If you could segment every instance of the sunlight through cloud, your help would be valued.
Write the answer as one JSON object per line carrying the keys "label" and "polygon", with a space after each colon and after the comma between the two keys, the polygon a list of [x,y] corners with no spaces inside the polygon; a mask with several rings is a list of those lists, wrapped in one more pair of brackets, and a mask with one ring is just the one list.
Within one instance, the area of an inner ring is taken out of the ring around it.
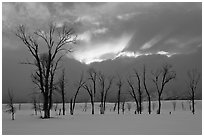
{"label": "sunlight through cloud", "polygon": [[81,62],[82,63],[89,64],[95,62],[100,62],[104,60],[101,57],[107,54],[113,54],[117,55],[119,53],[128,46],[128,43],[132,37],[132,35],[129,35],[125,34],[119,38],[115,39],[114,40],[102,43],[98,43],[86,46],[84,49],[77,50],[76,52],[72,53],[72,57],[77,60]]}

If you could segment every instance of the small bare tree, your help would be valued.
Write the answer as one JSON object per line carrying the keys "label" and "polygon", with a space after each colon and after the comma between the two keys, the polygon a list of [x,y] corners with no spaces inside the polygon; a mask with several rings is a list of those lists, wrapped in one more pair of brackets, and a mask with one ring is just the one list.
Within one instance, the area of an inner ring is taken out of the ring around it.
{"label": "small bare tree", "polygon": [[110,90],[111,86],[112,86],[113,80],[114,77],[107,78],[102,72],[99,72],[98,75],[99,82],[100,92],[100,97],[101,101],[100,108],[100,113],[103,114],[105,113],[105,107],[107,95],[109,90]]}
{"label": "small bare tree", "polygon": [[71,98],[71,99],[70,103],[71,101],[70,106],[70,114],[73,115],[75,107],[75,103],[76,103],[77,96],[80,90],[83,86],[85,84],[84,77],[84,72],[82,72],[80,78],[79,82],[76,83],[76,90],[75,94],[73,98]]}
{"label": "small bare tree", "polygon": [[64,116],[65,114],[65,110],[66,112],[65,107],[65,69],[63,69],[62,72],[62,74],[58,82],[58,85],[57,92],[58,90],[61,95],[62,101],[62,112]]}
{"label": "small bare tree", "polygon": [[106,109],[106,102],[108,93],[110,90],[110,89],[112,86],[114,78],[114,76],[110,76],[107,80],[107,86],[105,90],[104,98],[104,102],[103,106],[104,108],[104,112]]}
{"label": "small bare tree", "polygon": [[148,99],[148,113],[151,114],[151,101],[150,94],[147,88],[146,83],[146,68],[144,64],[143,71],[143,85],[147,95]]}
{"label": "small bare tree", "polygon": [[93,92],[91,84],[86,82],[87,83],[83,85],[83,87],[88,93],[90,97],[91,101],[92,110],[92,114],[94,114],[94,92]]}
{"label": "small bare tree", "polygon": [[141,81],[139,73],[135,68],[134,71],[134,72],[137,79],[137,88],[139,96],[139,102],[138,100],[139,106],[139,112],[141,115],[142,111],[142,100],[143,102],[142,98],[142,94],[141,85]]}
{"label": "small bare tree", "polygon": [[14,95],[12,91],[13,90],[8,89],[8,103],[6,107],[7,108],[6,111],[7,112],[11,114],[12,121],[13,120],[15,119],[15,115],[14,117],[16,110],[16,109],[14,105]]}
{"label": "small bare tree", "polygon": [[128,90],[132,98],[134,98],[136,105],[137,109],[136,107],[135,115],[137,111],[138,115],[140,110],[139,108],[139,105],[136,94],[135,90],[134,85],[129,75],[129,79],[127,79],[128,84],[130,88],[130,90]]}
{"label": "small bare tree", "polygon": [[190,94],[191,101],[192,105],[192,113],[195,114],[195,100],[194,102],[195,98],[195,94],[198,84],[200,80],[201,74],[196,70],[198,69],[191,69],[193,70],[189,70],[187,73],[189,79],[187,83],[188,84],[188,88],[190,89],[189,95]]}
{"label": "small bare tree", "polygon": [[[171,81],[172,80],[176,78],[176,73],[173,69],[172,71],[172,65],[168,64],[164,64],[160,70],[159,68],[156,72],[152,72],[153,78],[154,79],[152,79],[155,85],[156,85],[156,89],[158,94],[158,99],[159,107],[158,109],[157,114],[160,114],[161,108],[161,96],[163,92],[165,85]],[[159,85],[159,81],[161,85],[160,87]],[[161,76],[161,81],[159,80],[160,78]]]}
{"label": "small bare tree", "polygon": [[119,115],[120,105],[121,91],[122,85],[123,85],[121,77],[118,75],[118,82],[116,84],[118,88],[117,99],[118,111],[118,113]]}
{"label": "small bare tree", "polygon": [[103,104],[104,100],[105,86],[105,75],[101,72],[99,72],[98,75],[99,82],[99,86],[100,90],[99,89],[100,95],[100,102],[101,100],[100,109],[100,114],[104,114],[104,105],[103,107],[104,102]]}

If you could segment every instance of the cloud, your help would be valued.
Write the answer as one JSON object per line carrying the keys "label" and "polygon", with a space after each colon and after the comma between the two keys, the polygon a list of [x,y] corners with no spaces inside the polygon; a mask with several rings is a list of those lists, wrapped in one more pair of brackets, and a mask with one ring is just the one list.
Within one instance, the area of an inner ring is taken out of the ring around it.
{"label": "cloud", "polygon": [[128,43],[132,36],[133,35],[129,35],[125,34],[120,37],[116,39],[110,40],[112,41],[107,41],[103,43],[94,43],[94,46],[88,44],[82,48],[79,49],[72,53],[72,57],[81,62],[87,64],[89,64],[93,62],[100,62],[104,60],[109,58],[104,58],[104,55],[111,54],[112,54],[112,57],[116,56],[119,52],[121,52],[127,45],[128,47]]}
{"label": "cloud", "polygon": [[158,35],[156,36],[149,41],[144,44],[140,49],[143,50],[151,48],[153,46],[161,40],[162,40],[163,37],[160,35]]}
{"label": "cloud", "polygon": [[37,28],[47,29],[46,25],[51,21],[56,22],[57,27],[61,27],[64,23],[70,24],[75,30],[78,36],[78,44],[76,47],[72,57],[73,58],[81,62],[90,62],[106,60],[115,58],[118,54],[130,56],[134,53],[138,53],[142,54],[163,52],[184,54],[194,50],[201,45],[202,29],[202,3],[149,3],[144,2],[136,3],[138,2],[132,3],[109,2],[107,3],[3,3],[2,11],[3,33],[3,46],[8,45],[9,41],[13,41],[11,45],[15,46],[14,41],[12,38],[11,33],[18,24],[25,24],[32,29]]}
{"label": "cloud", "polygon": [[150,53],[146,52],[147,53],[140,52],[134,52],[128,51],[125,51],[118,53],[117,56],[116,55],[114,59],[121,57],[125,57],[136,58],[140,56],[156,55],[164,55],[168,57],[170,57],[174,55],[178,54],[180,53],[173,53],[172,51],[172,53],[164,51],[152,52],[148,52]]}
{"label": "cloud", "polygon": [[92,37],[96,36],[100,37],[102,33],[103,35],[105,33],[109,30],[106,28],[97,28],[99,29],[94,29],[86,31],[80,34],[78,34],[77,40],[80,41],[87,42],[85,43],[91,42]]}
{"label": "cloud", "polygon": [[128,20],[132,18],[137,15],[142,14],[139,12],[134,12],[132,13],[128,13],[120,15],[119,15],[116,17],[120,20]]}

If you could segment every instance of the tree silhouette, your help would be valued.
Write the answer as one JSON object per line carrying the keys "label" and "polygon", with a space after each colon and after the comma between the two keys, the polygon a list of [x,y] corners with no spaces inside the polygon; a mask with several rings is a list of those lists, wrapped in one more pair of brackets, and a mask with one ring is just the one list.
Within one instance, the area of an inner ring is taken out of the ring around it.
{"label": "tree silhouette", "polygon": [[190,90],[189,92],[192,104],[192,113],[195,114],[195,100],[194,102],[195,98],[195,94],[197,87],[198,84],[200,80],[201,74],[196,70],[198,69],[191,69],[193,70],[189,70],[187,73],[188,77],[188,83],[187,81],[188,87]]}
{"label": "tree silhouette", "polygon": [[139,96],[139,101],[138,99],[139,107],[139,114],[143,113],[142,112],[142,94],[141,85],[141,81],[139,73],[135,68],[134,71],[134,72],[137,79],[137,88]]}
{"label": "tree silhouette", "polygon": [[[157,70],[158,71],[154,72],[152,70],[153,79],[152,79],[156,87],[156,88],[158,95],[158,99],[159,107],[157,111],[157,114],[160,114],[161,108],[161,96],[163,92],[165,85],[171,81],[172,80],[176,78],[176,73],[173,69],[172,71],[172,65],[165,63],[167,64],[163,64],[162,68]],[[159,82],[160,84],[162,86],[159,86]],[[161,81],[160,79],[161,76]]]}
{"label": "tree silhouette", "polygon": [[92,89],[92,87],[90,83],[87,83],[88,81],[83,85],[83,88],[87,91],[89,95],[91,100],[92,110],[92,114],[94,114],[94,95],[95,95]]}
{"label": "tree silhouette", "polygon": [[118,75],[118,80],[116,84],[116,85],[118,88],[117,96],[117,100],[118,110],[117,108],[118,112],[119,115],[120,105],[121,91],[122,85],[123,85],[121,77]]}
{"label": "tree silhouette", "polygon": [[129,79],[127,79],[128,84],[130,88],[130,90],[128,90],[132,98],[133,96],[134,99],[136,104],[137,110],[136,108],[135,115],[137,111],[138,115],[140,110],[139,108],[139,105],[136,94],[135,90],[134,85],[129,75]]}
{"label": "tree silhouette", "polygon": [[143,85],[145,90],[148,97],[148,113],[151,114],[151,101],[150,94],[147,88],[146,83],[146,68],[144,64],[143,69]]}
{"label": "tree silhouette", "polygon": [[105,106],[108,92],[110,89],[112,85],[114,77],[109,77],[109,78],[105,76],[102,72],[99,72],[98,75],[99,84],[100,92],[100,98],[101,102],[100,107],[100,113],[103,114],[105,113]]}
{"label": "tree silhouette", "polygon": [[85,84],[84,77],[84,72],[82,72],[80,78],[79,82],[76,83],[76,90],[75,94],[73,98],[71,98],[71,99],[70,103],[71,101],[70,106],[70,114],[73,115],[75,107],[76,99],[78,94],[80,90],[84,85]]}
{"label": "tree silhouette", "polygon": [[62,112],[64,116],[65,114],[65,110],[66,112],[65,107],[65,69],[63,69],[62,72],[61,76],[58,82],[58,85],[57,92],[58,90],[61,95],[62,101]]}
{"label": "tree silhouette", "polygon": [[[61,28],[56,28],[56,24],[50,23],[49,28],[48,32],[47,32],[40,30],[33,32],[33,36],[26,31],[26,27],[24,25],[20,25],[17,29],[16,35],[24,44],[28,49],[28,50],[34,59],[34,62],[25,62],[24,64],[34,65],[37,69],[34,75],[33,76],[37,79],[36,83],[41,91],[43,95],[44,99],[43,107],[44,113],[44,118],[50,118],[50,112],[52,101],[52,97],[53,83],[56,70],[58,66],[58,64],[64,55],[71,51],[71,47],[68,45],[73,44],[76,42],[76,37],[74,34],[74,30],[67,27],[69,26],[65,25]],[[38,39],[42,39],[44,42],[44,48],[46,49],[45,56],[43,56],[40,52],[41,44]],[[57,34],[55,33],[58,32]],[[39,56],[42,55],[41,57]],[[37,83],[38,80],[38,85]]]}

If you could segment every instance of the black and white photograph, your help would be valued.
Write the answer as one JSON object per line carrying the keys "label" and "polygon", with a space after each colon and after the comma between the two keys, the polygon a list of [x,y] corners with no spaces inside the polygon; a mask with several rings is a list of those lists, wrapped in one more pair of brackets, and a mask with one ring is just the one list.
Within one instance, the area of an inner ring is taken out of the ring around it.
{"label": "black and white photograph", "polygon": [[91,2],[57,2],[40,2],[6,2],[1,2],[2,8],[2,127],[2,135],[202,135],[202,2],[142,2],[137,1]]}

